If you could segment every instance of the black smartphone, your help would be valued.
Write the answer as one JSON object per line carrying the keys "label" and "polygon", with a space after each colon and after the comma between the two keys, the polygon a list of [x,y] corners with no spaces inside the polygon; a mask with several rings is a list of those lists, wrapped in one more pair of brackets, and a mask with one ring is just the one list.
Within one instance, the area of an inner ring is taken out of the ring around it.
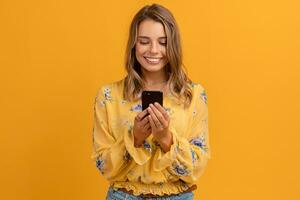
{"label": "black smartphone", "polygon": [[150,103],[154,104],[154,102],[156,102],[160,104],[162,107],[163,105],[163,92],[159,91],[143,91],[142,94],[142,110],[144,110],[148,108]]}

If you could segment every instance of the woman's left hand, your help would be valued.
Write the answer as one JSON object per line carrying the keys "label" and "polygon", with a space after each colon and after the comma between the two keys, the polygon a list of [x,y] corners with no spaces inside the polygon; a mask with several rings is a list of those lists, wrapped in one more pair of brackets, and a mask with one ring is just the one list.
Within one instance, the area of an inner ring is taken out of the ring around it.
{"label": "woman's left hand", "polygon": [[169,127],[170,119],[168,114],[162,106],[158,103],[154,103],[154,105],[152,104],[148,107],[148,111],[150,115],[148,116],[152,131],[154,141],[158,142],[165,152],[169,150],[171,145],[172,145],[172,136],[170,130],[169,132]]}

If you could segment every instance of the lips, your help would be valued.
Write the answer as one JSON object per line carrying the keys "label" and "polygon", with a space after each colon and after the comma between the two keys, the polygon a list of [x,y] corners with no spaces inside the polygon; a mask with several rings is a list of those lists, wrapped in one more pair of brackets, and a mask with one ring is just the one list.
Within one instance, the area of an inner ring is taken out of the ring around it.
{"label": "lips", "polygon": [[147,62],[151,64],[158,64],[162,58],[148,57],[144,57]]}

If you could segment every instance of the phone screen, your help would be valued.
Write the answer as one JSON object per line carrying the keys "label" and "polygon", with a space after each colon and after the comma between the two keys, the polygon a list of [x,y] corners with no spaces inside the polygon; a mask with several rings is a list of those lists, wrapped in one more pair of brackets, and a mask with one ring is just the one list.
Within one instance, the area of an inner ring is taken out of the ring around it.
{"label": "phone screen", "polygon": [[163,93],[160,91],[143,91],[142,94],[142,110],[144,110],[148,108],[150,103],[154,104],[154,102],[156,102],[160,104],[162,107],[163,105]]}

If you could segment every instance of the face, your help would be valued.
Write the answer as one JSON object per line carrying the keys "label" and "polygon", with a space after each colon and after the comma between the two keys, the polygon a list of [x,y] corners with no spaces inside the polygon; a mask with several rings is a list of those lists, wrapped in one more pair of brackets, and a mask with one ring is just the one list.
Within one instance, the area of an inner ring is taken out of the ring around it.
{"label": "face", "polygon": [[136,57],[142,68],[142,72],[158,72],[163,71],[164,67],[168,62],[166,56],[166,48],[167,40],[163,25],[159,22],[148,19],[141,22],[138,28],[137,43],[136,41],[135,48]]}

